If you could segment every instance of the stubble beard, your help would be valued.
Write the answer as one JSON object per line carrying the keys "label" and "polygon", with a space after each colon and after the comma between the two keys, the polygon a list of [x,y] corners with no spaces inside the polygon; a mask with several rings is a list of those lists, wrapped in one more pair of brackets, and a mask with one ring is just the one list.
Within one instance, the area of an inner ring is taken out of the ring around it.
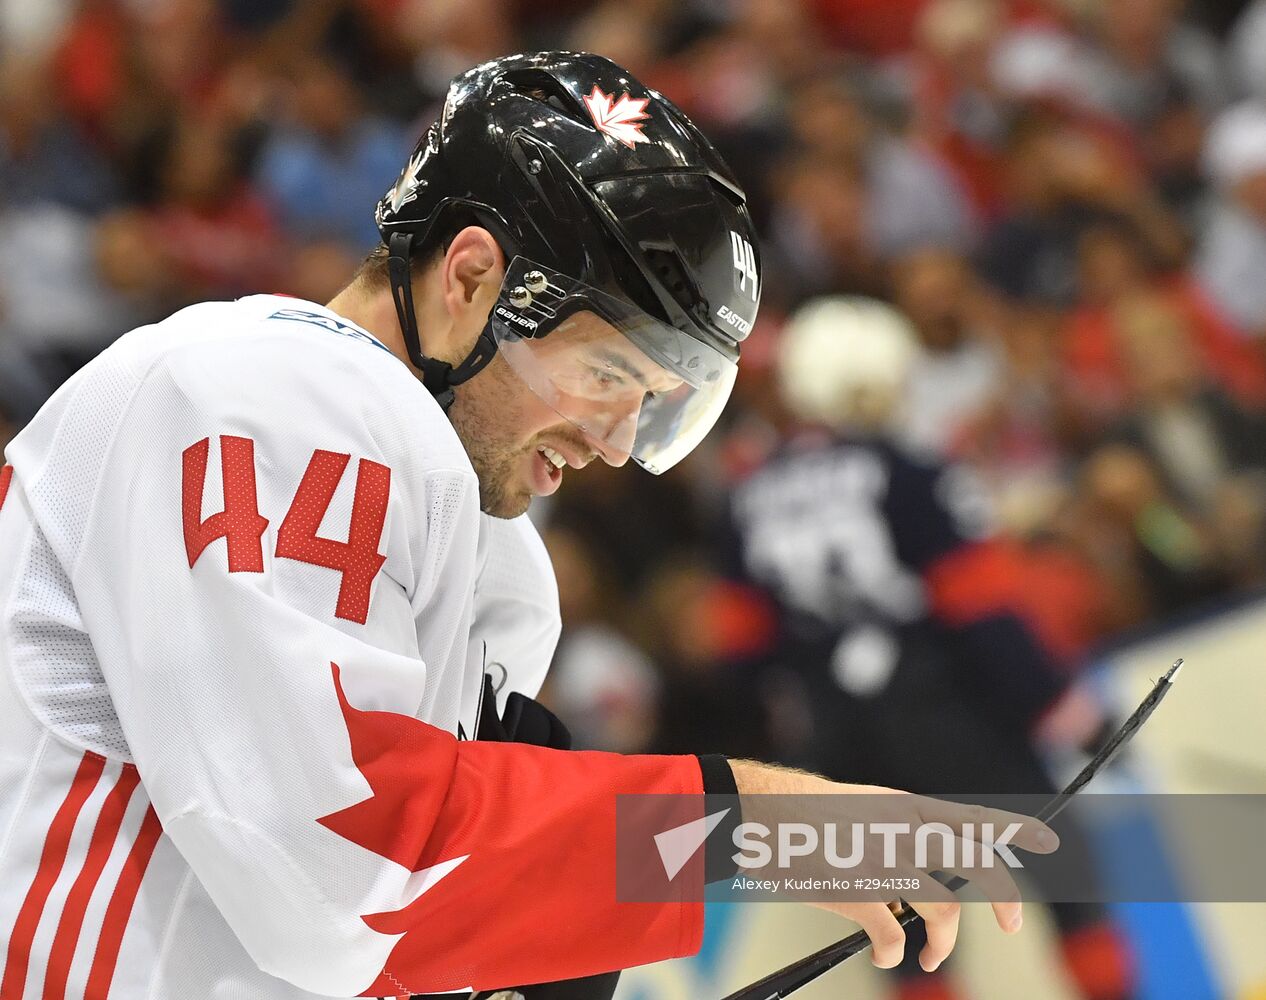
{"label": "stubble beard", "polygon": [[450,420],[478,477],[481,510],[491,516],[509,519],[526,513],[533,495],[517,481],[522,469],[524,457],[532,448],[519,442],[520,412],[514,401],[521,387],[513,384],[517,380],[503,359],[498,354],[483,371],[456,389],[454,401],[449,411]]}

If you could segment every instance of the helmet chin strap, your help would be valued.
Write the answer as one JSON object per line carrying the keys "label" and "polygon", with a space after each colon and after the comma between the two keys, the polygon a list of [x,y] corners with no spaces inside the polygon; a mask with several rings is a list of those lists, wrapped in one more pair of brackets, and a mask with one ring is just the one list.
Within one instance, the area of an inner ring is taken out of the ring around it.
{"label": "helmet chin strap", "polygon": [[455,396],[454,387],[472,378],[490,362],[497,351],[490,320],[485,326],[468,356],[456,368],[444,361],[426,356],[422,349],[416,318],[411,279],[412,234],[398,231],[391,234],[388,243],[389,254],[388,268],[393,300],[410,360],[421,371],[423,384],[446,412],[452,404]]}

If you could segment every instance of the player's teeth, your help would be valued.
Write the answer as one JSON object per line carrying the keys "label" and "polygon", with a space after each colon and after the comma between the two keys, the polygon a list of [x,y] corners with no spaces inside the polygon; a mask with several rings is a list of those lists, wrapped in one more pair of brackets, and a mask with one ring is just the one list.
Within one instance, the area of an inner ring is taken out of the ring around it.
{"label": "player's teeth", "polygon": [[562,469],[566,464],[565,458],[555,451],[547,447],[541,447],[541,453],[557,468]]}

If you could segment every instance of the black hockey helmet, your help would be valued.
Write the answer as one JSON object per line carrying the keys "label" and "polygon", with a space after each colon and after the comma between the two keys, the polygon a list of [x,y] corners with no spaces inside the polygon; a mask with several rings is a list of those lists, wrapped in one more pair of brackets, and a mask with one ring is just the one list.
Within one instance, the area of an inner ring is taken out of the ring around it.
{"label": "black hockey helmet", "polygon": [[[475,375],[499,350],[539,395],[583,429],[658,473],[682,458],[712,426],[733,384],[740,345],[756,317],[760,287],[757,241],[741,188],[712,145],[674,104],[604,57],[584,53],[550,52],[494,59],[454,78],[438,121],[427,130],[401,176],[377,207],[376,221],[390,253],[390,276],[405,342],[429,389],[447,406],[455,386]],[[409,288],[410,254],[425,240],[468,221],[492,232],[509,261],[501,299],[472,354],[454,368],[422,353]],[[551,378],[547,356],[536,351],[562,323],[593,317],[634,344],[640,363],[618,356],[599,389]],[[615,404],[595,416],[595,400],[613,378],[630,373],[646,391],[630,423]],[[671,376],[653,388],[638,370],[648,358]]]}

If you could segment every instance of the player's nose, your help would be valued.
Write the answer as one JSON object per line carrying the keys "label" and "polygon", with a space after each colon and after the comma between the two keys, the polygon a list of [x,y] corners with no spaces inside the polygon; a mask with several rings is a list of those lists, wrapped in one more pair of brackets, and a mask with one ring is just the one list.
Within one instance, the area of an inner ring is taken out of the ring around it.
{"label": "player's nose", "polygon": [[632,455],[636,434],[638,413],[634,412],[611,426],[603,434],[588,430],[583,431],[585,441],[606,464],[613,467],[620,467],[626,464]]}

